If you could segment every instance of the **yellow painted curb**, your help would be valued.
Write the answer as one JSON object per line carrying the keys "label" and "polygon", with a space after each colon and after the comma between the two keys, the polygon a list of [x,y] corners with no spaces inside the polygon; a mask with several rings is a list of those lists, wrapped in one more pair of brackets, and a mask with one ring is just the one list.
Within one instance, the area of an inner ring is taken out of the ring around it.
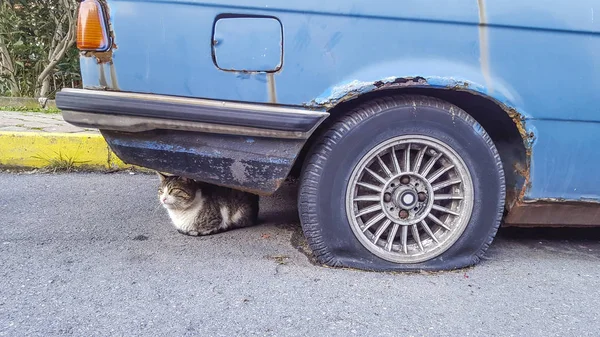
{"label": "yellow painted curb", "polygon": [[64,169],[68,168],[103,169],[122,169],[135,167],[124,163],[112,152],[102,136],[98,134],[45,133],[27,132],[0,132],[0,166],[7,167]]}

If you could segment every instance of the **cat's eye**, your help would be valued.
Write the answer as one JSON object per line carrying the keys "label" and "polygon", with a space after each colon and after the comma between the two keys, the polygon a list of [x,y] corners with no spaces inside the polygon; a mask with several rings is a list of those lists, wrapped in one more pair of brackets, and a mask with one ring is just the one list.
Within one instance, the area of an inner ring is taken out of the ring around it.
{"label": "cat's eye", "polygon": [[185,191],[181,189],[177,188],[174,188],[169,191],[169,194],[186,197],[189,197],[189,194]]}

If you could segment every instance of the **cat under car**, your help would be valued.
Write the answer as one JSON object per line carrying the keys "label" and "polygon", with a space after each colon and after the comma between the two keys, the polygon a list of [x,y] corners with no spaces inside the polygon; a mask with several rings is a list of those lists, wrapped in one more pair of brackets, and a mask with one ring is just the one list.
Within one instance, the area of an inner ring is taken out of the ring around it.
{"label": "cat under car", "polygon": [[173,224],[179,233],[192,236],[204,236],[223,232],[228,230],[256,225],[258,220],[259,204],[259,196],[254,194],[198,181],[185,177],[156,172],[160,179],[158,194],[161,205],[166,209]]}

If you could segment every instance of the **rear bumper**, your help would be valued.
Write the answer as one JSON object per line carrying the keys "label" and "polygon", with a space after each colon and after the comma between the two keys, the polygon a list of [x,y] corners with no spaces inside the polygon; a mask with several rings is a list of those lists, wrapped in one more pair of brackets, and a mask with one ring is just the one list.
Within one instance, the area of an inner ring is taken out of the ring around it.
{"label": "rear bumper", "polygon": [[64,89],[57,94],[56,101],[58,108],[62,110],[64,119],[71,124],[105,130],[140,132],[159,129],[168,130],[181,130],[244,135],[251,135],[282,138],[299,138],[306,139],[328,114],[326,112],[286,107],[281,107],[262,104],[242,103],[160,95],[79,89]]}
{"label": "rear bumper", "polygon": [[306,140],[324,119],[328,116],[327,112],[253,104],[225,102],[201,99],[145,94],[69,89],[58,92],[56,102],[66,121],[77,126],[99,129],[113,151],[124,162],[164,172],[186,176],[207,182],[260,194],[272,194],[286,178]]}

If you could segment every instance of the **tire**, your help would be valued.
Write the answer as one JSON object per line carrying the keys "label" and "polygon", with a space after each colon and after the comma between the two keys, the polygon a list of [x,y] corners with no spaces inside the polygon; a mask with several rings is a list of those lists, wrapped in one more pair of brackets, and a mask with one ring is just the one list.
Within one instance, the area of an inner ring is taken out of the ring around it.
{"label": "tire", "polygon": [[[302,169],[299,192],[299,213],[304,234],[318,262],[333,267],[345,267],[377,271],[435,271],[456,269],[477,264],[495,236],[503,214],[505,195],[505,185],[503,167],[496,147],[484,129],[466,112],[448,102],[425,96],[396,96],[376,99],[354,109],[340,118],[317,140],[309,152]],[[443,171],[437,181],[434,176]],[[429,168],[430,159],[436,164]],[[444,187],[444,183],[455,184]]]}

